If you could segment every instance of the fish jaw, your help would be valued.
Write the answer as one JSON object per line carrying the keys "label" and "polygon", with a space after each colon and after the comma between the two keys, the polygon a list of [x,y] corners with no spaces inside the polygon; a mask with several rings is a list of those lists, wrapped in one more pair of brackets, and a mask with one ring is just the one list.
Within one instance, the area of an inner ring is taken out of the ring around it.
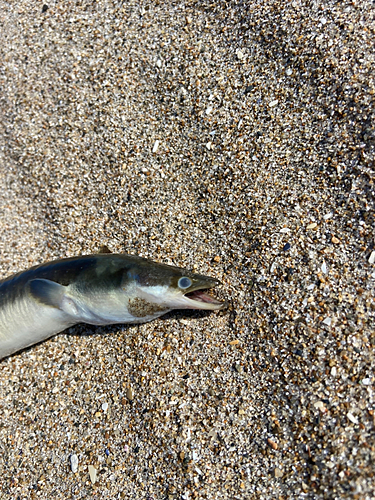
{"label": "fish jaw", "polygon": [[223,309],[227,304],[220,301],[203,291],[214,287],[220,284],[218,280],[211,278],[199,276],[199,279],[195,279],[193,286],[185,291],[177,290],[173,287],[163,286],[139,287],[138,291],[138,295],[152,303],[163,305],[170,310],[175,309],[194,309],[211,311]]}
{"label": "fish jaw", "polygon": [[190,309],[211,310],[209,311],[219,310],[224,308],[226,304],[209,295],[201,290],[196,290],[184,295],[180,298],[180,303],[179,308],[184,309]]}

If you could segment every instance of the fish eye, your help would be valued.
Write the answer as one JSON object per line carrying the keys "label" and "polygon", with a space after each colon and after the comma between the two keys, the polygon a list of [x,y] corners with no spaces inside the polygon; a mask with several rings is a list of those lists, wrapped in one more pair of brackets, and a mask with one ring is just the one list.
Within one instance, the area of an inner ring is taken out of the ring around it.
{"label": "fish eye", "polygon": [[190,278],[186,277],[181,277],[178,282],[178,284],[179,288],[184,289],[185,289],[189,288],[192,284],[192,282]]}

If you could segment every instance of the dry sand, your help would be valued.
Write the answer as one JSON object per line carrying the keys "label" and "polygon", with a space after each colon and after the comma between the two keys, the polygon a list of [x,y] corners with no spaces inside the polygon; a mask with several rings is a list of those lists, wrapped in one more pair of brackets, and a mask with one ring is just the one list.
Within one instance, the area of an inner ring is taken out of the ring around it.
{"label": "dry sand", "polygon": [[103,243],[116,252],[134,253],[218,277],[224,283],[216,295],[230,302],[229,310],[212,314],[176,312],[146,325],[98,328],[83,325],[0,362],[0,498],[5,499],[199,499],[374,498],[374,279],[374,7],[371,1],[333,2],[94,1],[0,1],[0,272],[2,277],[50,259],[96,252]]}

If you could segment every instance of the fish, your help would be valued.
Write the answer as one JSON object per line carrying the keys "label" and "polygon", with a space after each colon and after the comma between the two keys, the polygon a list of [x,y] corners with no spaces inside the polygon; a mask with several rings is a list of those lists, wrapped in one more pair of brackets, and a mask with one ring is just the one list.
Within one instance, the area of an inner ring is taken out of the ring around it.
{"label": "fish", "polygon": [[221,282],[215,278],[194,273],[185,269],[160,263],[134,255],[110,253],[105,246],[100,253],[61,259],[38,265],[0,281],[0,359],[42,341],[79,323],[99,325],[144,323],[157,318],[175,309],[196,309],[210,311],[220,310],[225,306],[225,302],[220,301],[203,291],[218,286]]}

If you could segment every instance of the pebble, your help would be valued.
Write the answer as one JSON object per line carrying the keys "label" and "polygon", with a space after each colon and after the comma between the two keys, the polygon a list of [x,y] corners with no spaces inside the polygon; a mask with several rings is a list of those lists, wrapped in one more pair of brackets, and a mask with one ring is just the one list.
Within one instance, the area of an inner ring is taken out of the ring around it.
{"label": "pebble", "polygon": [[128,387],[126,390],[126,396],[129,401],[132,401],[134,398],[134,393],[132,387]]}
{"label": "pebble", "polygon": [[274,441],[272,439],[268,438],[267,441],[268,445],[274,450],[277,450],[278,448],[278,444]]}
{"label": "pebble", "polygon": [[317,223],[311,223],[305,227],[307,228],[305,229],[315,229],[317,227]]}
{"label": "pebble", "polygon": [[275,466],[274,472],[274,476],[277,478],[279,478],[283,477],[283,472],[280,468],[276,467]]}
{"label": "pebble", "polygon": [[102,405],[102,409],[105,413],[107,411],[109,406],[107,402],[104,402]]}

